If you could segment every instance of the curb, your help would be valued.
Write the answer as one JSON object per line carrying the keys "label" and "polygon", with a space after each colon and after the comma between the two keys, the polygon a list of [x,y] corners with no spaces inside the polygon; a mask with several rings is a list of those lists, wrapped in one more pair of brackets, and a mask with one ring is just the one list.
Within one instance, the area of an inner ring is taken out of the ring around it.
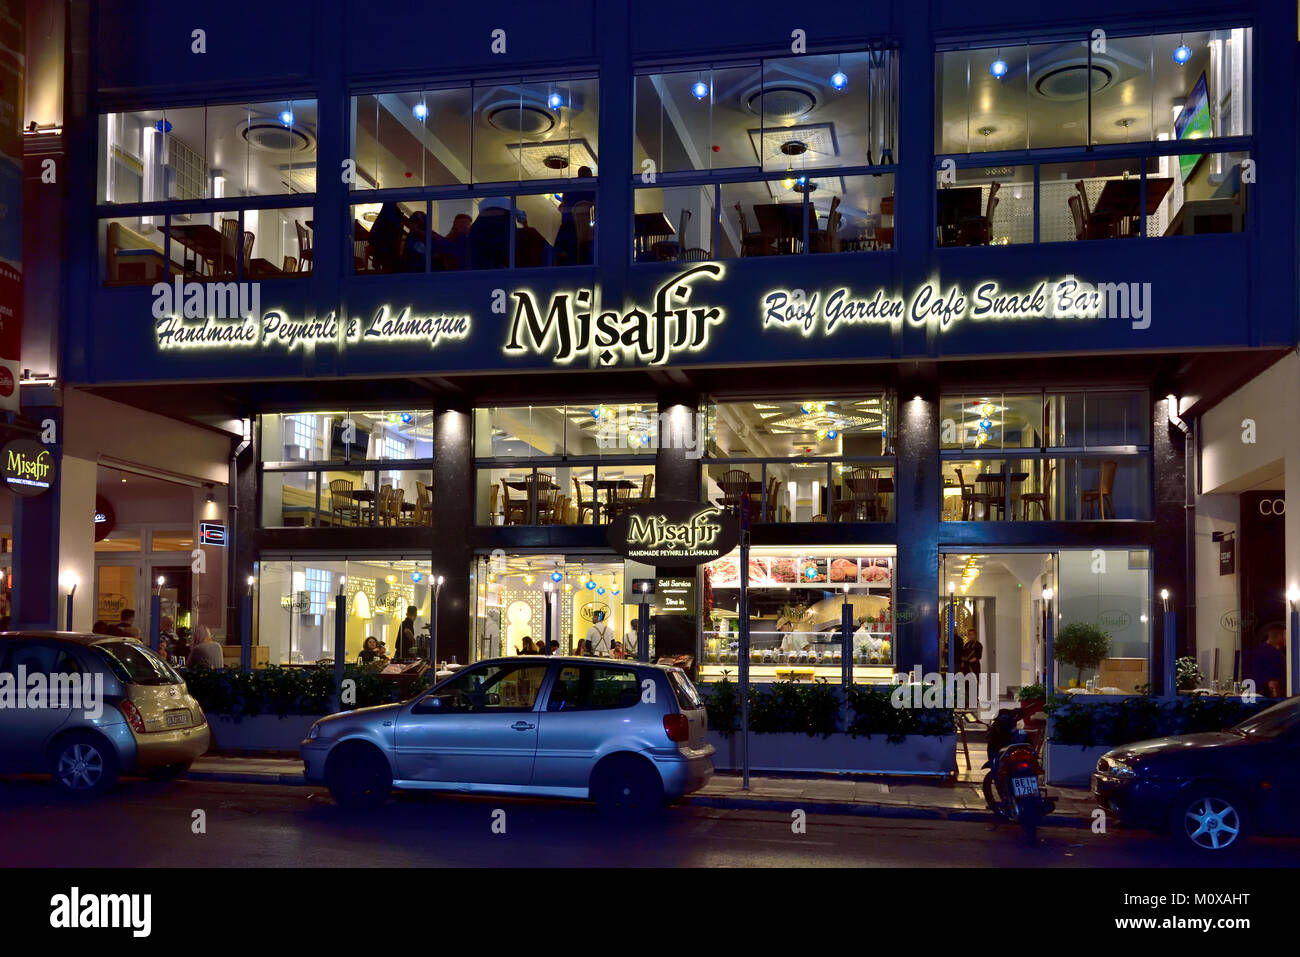
{"label": "curb", "polygon": [[[954,808],[920,807],[907,805],[871,804],[851,804],[836,802],[798,801],[763,799],[743,799],[689,796],[679,801],[683,805],[724,809],[744,809],[789,812],[801,810],[809,814],[874,817],[892,819],[937,820],[992,823],[998,819],[989,811]],[[1040,826],[1055,826],[1085,828],[1090,826],[1090,818],[1055,812],[1041,821]]]}
{"label": "curb", "polygon": [[[679,805],[719,809],[791,812],[799,809],[810,814],[869,817],[888,819],[937,820],[991,823],[997,819],[989,811],[955,808],[884,804],[852,804],[840,802],[778,800],[773,799],[697,796],[689,796],[680,800]],[[310,785],[302,774],[192,770],[184,776],[189,780],[304,787]],[[1063,813],[1055,813],[1044,819],[1040,826],[1052,826],[1086,828],[1090,825],[1089,817]]]}

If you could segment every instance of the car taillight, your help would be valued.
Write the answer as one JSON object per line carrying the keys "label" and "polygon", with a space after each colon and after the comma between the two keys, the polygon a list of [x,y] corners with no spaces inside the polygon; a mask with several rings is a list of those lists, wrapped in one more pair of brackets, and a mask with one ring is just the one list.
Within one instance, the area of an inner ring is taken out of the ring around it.
{"label": "car taillight", "polygon": [[128,700],[120,702],[119,707],[132,729],[137,732],[142,733],[146,732],[145,724],[142,716],[138,708],[131,701]]}
{"label": "car taillight", "polygon": [[677,742],[684,742],[689,741],[689,719],[684,713],[664,715],[663,720],[664,728],[670,741]]}

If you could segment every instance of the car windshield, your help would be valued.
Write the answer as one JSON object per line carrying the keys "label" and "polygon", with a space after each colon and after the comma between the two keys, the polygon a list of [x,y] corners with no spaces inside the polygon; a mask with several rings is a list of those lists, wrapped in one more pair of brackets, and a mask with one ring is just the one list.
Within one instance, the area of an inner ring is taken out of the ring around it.
{"label": "car windshield", "polygon": [[124,682],[142,685],[157,685],[180,684],[184,682],[174,669],[145,646],[133,641],[103,642],[93,646],[94,650],[104,657],[115,675]]}
{"label": "car windshield", "polygon": [[1300,695],[1274,705],[1235,726],[1231,730],[1250,737],[1271,738],[1286,734],[1300,727]]}

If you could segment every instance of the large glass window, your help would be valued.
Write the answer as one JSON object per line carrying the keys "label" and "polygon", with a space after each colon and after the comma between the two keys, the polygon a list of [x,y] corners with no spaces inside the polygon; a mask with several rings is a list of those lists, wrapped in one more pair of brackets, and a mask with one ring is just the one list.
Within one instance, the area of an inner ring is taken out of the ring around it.
{"label": "large glass window", "polygon": [[[851,653],[855,682],[886,681],[893,674],[894,574],[894,546],[826,546],[803,548],[752,548],[747,571],[751,681],[841,679],[844,650],[842,628],[843,604],[851,604],[854,624]],[[739,551],[703,566],[705,600],[701,606],[700,679],[714,680],[736,669],[739,652],[739,588],[740,582]]]}
{"label": "large glass window", "polygon": [[[893,165],[897,114],[895,54],[879,49],[772,59],[752,63],[648,73],[637,77],[634,158],[637,184],[634,256],[636,262],[870,250],[893,247],[893,173],[864,176],[829,175],[832,172]],[[709,175],[713,170],[751,168],[768,176],[748,183],[715,183]],[[655,184],[660,173],[672,177],[672,185]]]}
{"label": "large glass window", "polygon": [[705,409],[706,461],[703,473],[705,498],[731,509],[738,509],[746,497],[754,522],[893,521],[894,488],[893,427],[894,401],[890,393],[876,393],[853,398],[825,399],[778,399],[759,401],[719,401]]}
{"label": "large glass window", "polygon": [[432,475],[433,423],[431,410],[351,411],[268,414],[261,417],[262,493],[262,527],[309,526],[313,527],[402,526],[431,524],[434,489]]}
{"label": "large glass window", "polygon": [[1086,145],[1249,135],[1251,102],[1250,27],[1135,36],[1106,36],[1101,46],[1082,36],[1052,42],[949,50],[936,53],[936,154],[1072,147]]}
{"label": "large glass window", "polygon": [[1148,396],[1142,391],[1092,391],[946,395],[941,398],[940,443],[942,451],[942,518],[948,521],[1007,520],[1087,520],[1146,519],[1150,513],[1150,417]]}

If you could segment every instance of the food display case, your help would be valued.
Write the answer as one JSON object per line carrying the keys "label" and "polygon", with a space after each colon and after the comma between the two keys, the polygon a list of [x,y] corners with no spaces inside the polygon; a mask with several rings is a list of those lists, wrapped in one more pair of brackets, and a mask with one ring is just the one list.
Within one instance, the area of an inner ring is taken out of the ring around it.
{"label": "food display case", "polygon": [[[885,681],[894,673],[893,636],[895,549],[891,546],[825,546],[808,548],[766,547],[751,549],[747,568],[750,628],[750,676],[752,681],[809,680],[820,677],[839,682],[842,671],[843,642],[840,634],[842,607],[846,601],[853,606],[854,636],[852,652],[855,682]],[[700,679],[706,682],[727,675],[734,680],[739,662],[739,621],[740,559],[738,550],[702,567],[704,598],[701,604]]]}

